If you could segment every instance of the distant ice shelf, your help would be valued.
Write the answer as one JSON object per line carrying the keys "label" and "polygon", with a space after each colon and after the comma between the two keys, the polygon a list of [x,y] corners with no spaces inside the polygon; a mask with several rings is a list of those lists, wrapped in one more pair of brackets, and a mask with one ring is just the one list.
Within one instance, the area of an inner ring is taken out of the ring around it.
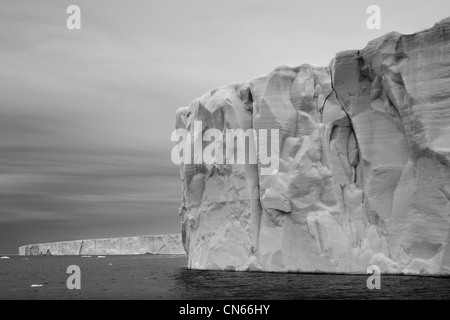
{"label": "distant ice shelf", "polygon": [[180,234],[169,234],[165,235],[155,235],[115,238],[71,241],[48,243],[24,245],[19,248],[19,255],[78,255],[82,256],[99,255],[127,255],[150,254],[182,255],[186,253],[181,242],[181,238]]}

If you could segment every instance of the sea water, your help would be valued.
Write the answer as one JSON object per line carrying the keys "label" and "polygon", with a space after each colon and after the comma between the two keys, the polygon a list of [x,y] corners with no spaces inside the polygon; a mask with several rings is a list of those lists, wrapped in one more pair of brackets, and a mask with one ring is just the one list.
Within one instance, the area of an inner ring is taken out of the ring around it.
{"label": "sea water", "polygon": [[[0,260],[0,299],[272,299],[282,300],[303,299],[450,299],[450,277],[434,277],[381,275],[381,288],[372,290],[367,289],[367,275],[305,274],[287,274],[252,272],[210,271],[188,270],[186,256],[144,256],[108,256],[99,260],[97,256],[84,257],[76,256],[33,256],[29,257],[15,256]],[[72,275],[67,273],[68,266],[77,265],[80,270],[81,290],[69,290],[66,281]]]}

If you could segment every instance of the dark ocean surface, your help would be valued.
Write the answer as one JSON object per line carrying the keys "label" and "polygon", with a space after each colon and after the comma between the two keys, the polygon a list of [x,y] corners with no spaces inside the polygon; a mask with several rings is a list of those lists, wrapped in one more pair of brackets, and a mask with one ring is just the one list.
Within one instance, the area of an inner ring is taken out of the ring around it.
{"label": "dark ocean surface", "polygon": [[[0,299],[272,299],[276,300],[311,299],[450,299],[450,277],[428,277],[381,275],[381,290],[368,290],[366,283],[368,276],[364,275],[292,274],[232,272],[212,271],[199,271],[187,269],[187,256],[107,256],[101,259],[96,256],[84,258],[77,256],[36,256],[32,257],[12,256],[8,259],[0,259]],[[66,283],[68,277],[67,268],[72,265],[80,266],[81,273],[81,290],[68,290]],[[43,285],[40,287],[30,287],[33,285]]]}

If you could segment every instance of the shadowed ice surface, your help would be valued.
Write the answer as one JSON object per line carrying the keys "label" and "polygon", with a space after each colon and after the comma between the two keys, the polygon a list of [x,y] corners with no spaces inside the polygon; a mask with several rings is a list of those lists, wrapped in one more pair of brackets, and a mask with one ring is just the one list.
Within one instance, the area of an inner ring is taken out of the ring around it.
{"label": "shadowed ice surface", "polygon": [[[368,276],[364,275],[289,274],[232,272],[214,271],[199,271],[186,269],[187,256],[110,256],[100,259],[95,256],[84,258],[77,256],[43,256],[27,257],[13,256],[10,259],[0,259],[0,299],[281,299],[285,300],[292,299],[450,299],[450,277],[381,276],[381,290],[368,290],[366,284]],[[78,265],[81,270],[81,290],[67,290],[66,282],[70,275],[65,272],[70,265]],[[42,285],[42,287],[30,287],[33,285]]]}

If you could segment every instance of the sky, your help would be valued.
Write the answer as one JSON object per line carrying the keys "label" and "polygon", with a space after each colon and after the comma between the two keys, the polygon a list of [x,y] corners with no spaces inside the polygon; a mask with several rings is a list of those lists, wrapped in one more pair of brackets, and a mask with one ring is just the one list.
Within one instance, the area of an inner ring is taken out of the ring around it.
{"label": "sky", "polygon": [[[272,70],[279,65],[298,65],[304,63],[327,65],[338,51],[363,48],[367,42],[391,31],[397,31],[408,34],[432,27],[435,23],[450,15],[450,1],[380,0],[317,0],[313,1],[287,0],[98,0],[94,1],[62,0],[0,0],[0,253],[17,253],[18,246],[31,243],[169,233],[178,233],[180,229],[178,212],[181,187],[178,167],[171,163],[170,152],[173,146],[170,136],[175,124],[175,111],[210,89],[232,82],[245,81]],[[66,27],[67,7],[74,4],[81,8],[81,30],[70,30]],[[370,30],[366,27],[367,7],[374,4],[381,8],[381,30]]]}

